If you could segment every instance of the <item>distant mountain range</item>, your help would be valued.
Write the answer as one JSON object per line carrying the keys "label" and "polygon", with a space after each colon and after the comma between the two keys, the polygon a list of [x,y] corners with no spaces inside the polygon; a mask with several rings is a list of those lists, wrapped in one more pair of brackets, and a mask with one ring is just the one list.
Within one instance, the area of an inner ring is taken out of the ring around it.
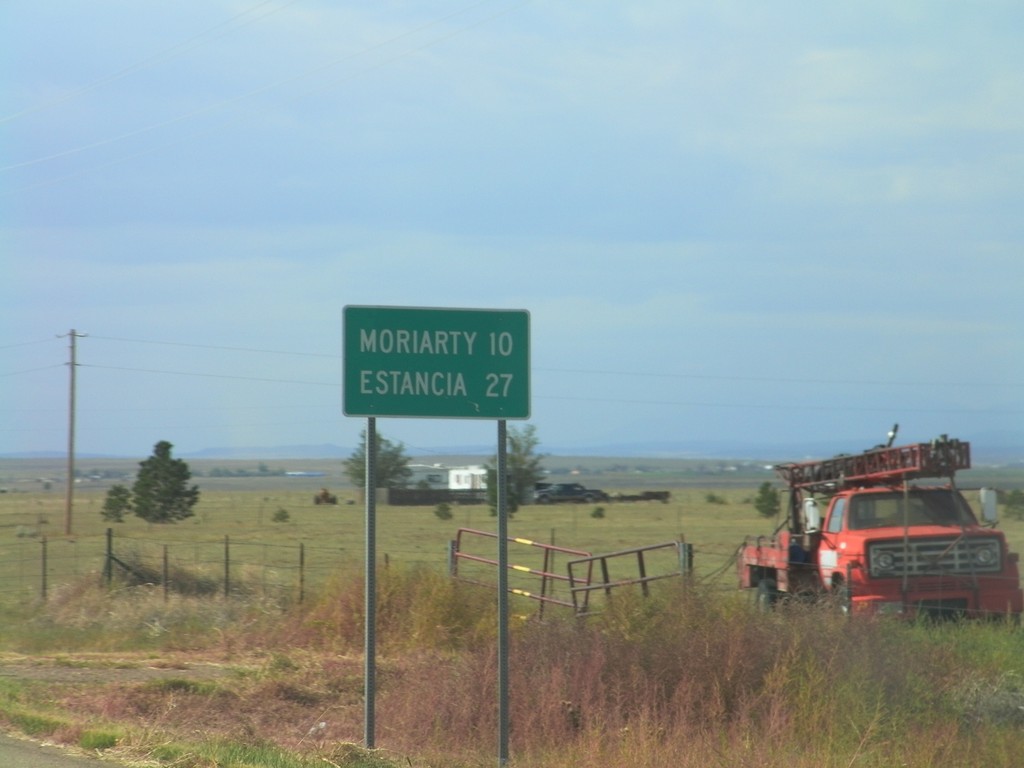
{"label": "distant mountain range", "polygon": [[[744,459],[774,461],[786,461],[832,456],[841,453],[857,453],[871,446],[862,442],[850,440],[844,442],[826,441],[787,442],[705,441],[638,442],[595,445],[540,445],[541,453],[556,456],[589,456],[700,459]],[[353,453],[354,448],[328,444],[314,445],[265,446],[253,447],[217,447],[179,454],[180,458],[196,460],[216,460],[345,459]],[[1024,436],[1002,434],[971,436],[973,459],[974,464],[1024,464]],[[480,445],[439,446],[405,450],[414,461],[417,456],[492,456],[495,452],[495,445]],[[62,458],[65,454],[60,451],[0,454],[0,458],[39,459]],[[77,454],[76,458],[146,458],[84,453]]]}

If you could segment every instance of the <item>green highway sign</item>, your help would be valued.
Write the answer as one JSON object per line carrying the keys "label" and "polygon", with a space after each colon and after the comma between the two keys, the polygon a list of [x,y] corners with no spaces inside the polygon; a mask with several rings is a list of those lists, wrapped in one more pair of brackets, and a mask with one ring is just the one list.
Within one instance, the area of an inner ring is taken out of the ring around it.
{"label": "green highway sign", "polygon": [[349,305],[343,310],[343,411],[347,416],[500,419],[528,419],[530,414],[529,312],[522,310],[453,309]]}

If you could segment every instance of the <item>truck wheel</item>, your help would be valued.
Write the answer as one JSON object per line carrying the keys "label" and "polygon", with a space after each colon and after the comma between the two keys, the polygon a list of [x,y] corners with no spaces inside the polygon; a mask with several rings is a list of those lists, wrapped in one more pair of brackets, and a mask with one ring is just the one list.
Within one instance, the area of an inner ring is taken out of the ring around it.
{"label": "truck wheel", "polygon": [[840,580],[832,586],[832,595],[835,604],[843,614],[851,614],[851,597],[849,588],[844,581]]}
{"label": "truck wheel", "polygon": [[755,604],[759,610],[766,611],[772,610],[779,597],[779,592],[777,586],[777,582],[773,579],[764,578],[759,581],[757,587],[755,597]]}

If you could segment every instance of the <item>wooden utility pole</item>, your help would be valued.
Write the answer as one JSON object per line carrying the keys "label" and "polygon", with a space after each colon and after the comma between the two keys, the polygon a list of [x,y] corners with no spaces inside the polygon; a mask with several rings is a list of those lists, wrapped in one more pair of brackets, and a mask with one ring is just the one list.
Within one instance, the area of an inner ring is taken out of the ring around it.
{"label": "wooden utility pole", "polygon": [[78,333],[72,328],[67,335],[69,339],[69,412],[67,457],[67,474],[65,500],[65,520],[64,533],[69,537],[72,533],[72,519],[74,478],[75,432],[76,384],[76,339],[87,335]]}

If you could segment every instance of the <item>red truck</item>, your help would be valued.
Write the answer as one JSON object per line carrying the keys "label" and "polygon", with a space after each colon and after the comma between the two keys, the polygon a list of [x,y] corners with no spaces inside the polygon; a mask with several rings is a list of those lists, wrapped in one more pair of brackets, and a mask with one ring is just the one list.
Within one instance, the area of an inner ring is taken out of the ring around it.
{"label": "red truck", "polygon": [[[944,436],[932,442],[893,447],[891,443],[857,454],[816,461],[778,465],[774,469],[789,488],[788,521],[771,536],[747,537],[738,554],[738,574],[741,588],[756,589],[756,601],[765,608],[783,596],[831,596],[847,611],[936,616],[1008,616],[1018,619],[1024,607],[1018,572],[1018,555],[1009,551],[1003,532],[995,529],[995,492],[982,490],[983,524],[954,484],[955,471],[970,468],[970,444]],[[918,485],[913,482],[926,479],[940,484]]]}

